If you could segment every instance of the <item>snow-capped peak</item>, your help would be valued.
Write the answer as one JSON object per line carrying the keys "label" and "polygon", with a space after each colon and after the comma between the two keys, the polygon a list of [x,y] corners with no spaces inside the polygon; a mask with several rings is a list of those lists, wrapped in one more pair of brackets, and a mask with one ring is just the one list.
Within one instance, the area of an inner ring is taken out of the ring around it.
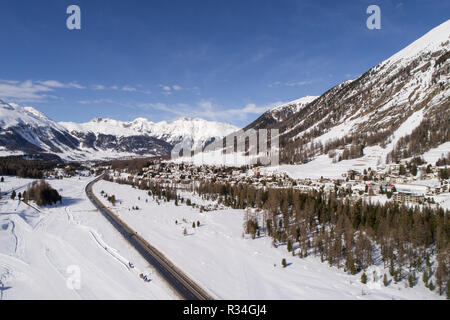
{"label": "snow-capped peak", "polygon": [[29,113],[39,118],[46,120],[48,120],[47,116],[46,116],[42,113],[34,108],[30,106],[25,106],[24,109]]}
{"label": "snow-capped peak", "polygon": [[145,118],[141,117],[129,122],[110,119],[97,118],[85,123],[59,122],[63,126],[70,132],[87,133],[91,132],[95,134],[112,135],[118,137],[126,137],[144,135],[160,139],[174,145],[187,139],[193,142],[195,146],[202,145],[208,141],[222,137],[240,129],[230,124],[204,120],[205,119],[183,117],[170,123],[163,121],[155,123]]}
{"label": "snow-capped peak", "polygon": [[294,111],[293,109],[294,112],[298,112],[301,108],[307,104],[312,102],[318,98],[318,96],[307,96],[300,98],[277,106],[271,109],[271,111],[278,111],[290,106],[294,106],[296,107]]}
{"label": "snow-capped peak", "polygon": [[32,107],[28,106],[24,107],[18,105],[14,103],[7,103],[0,100],[0,123],[3,129],[9,128],[19,124],[32,126],[37,127],[58,127],[54,122],[49,119],[43,114],[37,110]]}
{"label": "snow-capped peak", "polygon": [[418,56],[428,52],[432,52],[437,51],[444,46],[446,42],[450,41],[450,19],[443,23],[438,26],[434,28],[418,39],[406,47],[389,58],[383,63],[393,63],[397,62],[402,59],[407,60],[413,59]]}

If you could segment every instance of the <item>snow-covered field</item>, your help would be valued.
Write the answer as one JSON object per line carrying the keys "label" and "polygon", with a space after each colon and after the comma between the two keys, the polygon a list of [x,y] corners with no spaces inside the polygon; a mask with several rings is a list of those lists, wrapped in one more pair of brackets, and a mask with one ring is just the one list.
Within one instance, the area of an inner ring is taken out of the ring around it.
{"label": "snow-covered field", "polygon": [[436,148],[431,149],[423,155],[424,160],[430,163],[435,164],[437,160],[441,159],[441,158],[446,156],[450,151],[450,142],[446,142],[446,143],[440,145]]}
{"label": "snow-covered field", "polygon": [[[152,268],[121,236],[112,226],[91,204],[85,195],[84,188],[91,178],[74,178],[61,180],[50,180],[50,184],[63,196],[63,205],[42,208],[42,213],[17,200],[11,200],[9,196],[4,196],[0,203],[0,299],[155,299],[178,299],[163,279],[156,274]],[[0,188],[5,191],[28,184],[32,180],[5,177],[5,182],[0,184]],[[144,282],[138,275],[142,272],[151,277],[151,282]],[[132,262],[136,268],[128,268],[128,262]],[[23,191],[25,187],[17,191]]]}
{"label": "snow-covered field", "polygon": [[[194,209],[183,204],[176,206],[172,203],[163,202],[159,205],[149,197],[145,191],[134,189],[130,186],[100,181],[94,185],[94,191],[105,204],[111,206],[100,194],[102,190],[109,195],[115,195],[117,201],[116,206],[111,208],[136,231],[162,252],[177,266],[218,299],[440,299],[441,297],[425,288],[421,282],[413,288],[406,288],[405,281],[384,287],[382,281],[383,272],[377,268],[378,282],[372,280],[372,269],[367,271],[369,281],[367,285],[360,283],[360,275],[348,275],[342,269],[332,268],[315,257],[301,259],[288,253],[284,245],[274,249],[269,238],[263,237],[254,240],[242,237],[244,210],[223,210],[199,213],[199,209]],[[200,228],[192,228],[192,222],[201,221]],[[281,261],[284,257],[289,265],[282,269]],[[183,229],[187,227],[188,235],[183,235]],[[140,210],[132,210],[137,205]]]}
{"label": "snow-covered field", "polygon": [[267,167],[262,169],[261,172],[283,172],[295,179],[303,179],[307,178],[318,179],[322,177],[327,178],[343,178],[343,174],[347,174],[348,170],[353,170],[361,172],[365,169],[371,168],[376,170],[379,157],[376,152],[379,147],[372,147],[371,153],[369,153],[361,158],[349,160],[343,160],[333,164],[333,160],[326,155],[322,155],[311,161],[305,164],[295,165],[282,165],[274,167]]}

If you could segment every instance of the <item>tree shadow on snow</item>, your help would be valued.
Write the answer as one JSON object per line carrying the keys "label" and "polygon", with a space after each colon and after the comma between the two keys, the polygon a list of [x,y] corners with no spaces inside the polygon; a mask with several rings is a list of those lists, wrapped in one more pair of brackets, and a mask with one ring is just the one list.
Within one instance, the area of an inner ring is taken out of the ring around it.
{"label": "tree shadow on snow", "polygon": [[[62,197],[62,205],[67,206],[69,206],[74,205],[83,201],[83,199],[77,198],[66,197]],[[57,205],[61,205],[58,201]]]}

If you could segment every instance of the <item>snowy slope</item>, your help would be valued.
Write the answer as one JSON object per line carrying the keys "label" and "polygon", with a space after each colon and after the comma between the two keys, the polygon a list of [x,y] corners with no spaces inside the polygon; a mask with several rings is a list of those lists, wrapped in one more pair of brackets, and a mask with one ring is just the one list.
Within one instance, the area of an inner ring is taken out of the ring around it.
{"label": "snowy slope", "polygon": [[[420,156],[431,149],[440,154],[439,146],[448,142],[448,123],[450,99],[450,53],[450,20],[447,20],[405,48],[366,72],[357,79],[346,81],[330,89],[319,97],[307,97],[280,106],[268,111],[243,129],[276,129],[280,131],[281,163],[302,164],[318,160],[322,166],[332,162],[324,159],[324,155],[333,150],[337,154],[352,146],[365,148],[363,162],[379,164],[393,161],[399,155],[403,157],[404,151],[410,152],[409,156]],[[219,163],[223,161],[210,154],[203,157],[207,163]],[[419,128],[430,136],[416,134],[413,139],[414,130]],[[324,168],[330,175],[334,168]],[[320,172],[308,172],[320,176]],[[222,157],[221,153],[217,153],[218,157]],[[308,168],[315,167],[312,163]],[[344,164],[340,167],[349,167]]]}
{"label": "snowy slope", "polygon": [[386,60],[385,64],[390,64],[399,63],[399,61],[411,60],[425,53],[433,52],[438,51],[444,42],[450,38],[450,20],[447,21],[429,31],[423,36],[399,52],[395,54]]}
{"label": "snowy slope", "polygon": [[258,130],[259,129],[263,129],[268,127],[275,126],[279,123],[285,120],[304,109],[308,104],[312,102],[318,98],[318,96],[307,96],[285,103],[278,105],[262,114],[260,117],[243,129],[245,130],[252,129]]}
{"label": "snowy slope", "polygon": [[[141,256],[131,247],[100,213],[96,211],[84,194],[84,187],[91,178],[69,179],[49,181],[63,196],[63,206],[44,208],[39,212],[19,201],[3,198],[0,203],[0,300],[24,299],[177,299],[177,297]],[[75,267],[80,269],[80,289],[72,290],[66,285]],[[16,178],[6,177],[6,181],[1,186],[5,189],[20,186],[30,181]],[[146,283],[139,276],[140,271],[150,276],[152,282]],[[136,268],[130,269],[127,262],[132,262]]]}
{"label": "snowy slope", "polygon": [[303,107],[307,104],[310,103],[318,98],[318,96],[306,96],[301,98],[282,104],[277,106],[268,111],[270,112],[279,111],[280,111],[287,108],[291,108],[293,112],[298,112]]}
{"label": "snowy slope", "polygon": [[50,119],[32,107],[22,107],[16,104],[10,103],[6,103],[0,100],[0,145],[2,150],[14,150],[33,152],[68,153],[78,148],[78,141],[61,126]]}
{"label": "snowy slope", "polygon": [[204,120],[197,118],[181,118],[170,123],[164,121],[155,123],[143,118],[138,118],[130,122],[126,122],[109,119],[98,118],[86,123],[60,122],[60,125],[64,126],[68,131],[75,133],[92,133],[98,136],[99,134],[108,135],[112,135],[117,137],[136,136],[142,135],[149,136],[162,140],[174,146],[179,143],[186,140],[192,142],[195,147],[202,146],[206,143],[224,136],[239,129],[239,128],[230,124]]}
{"label": "snowy slope", "polygon": [[203,146],[234,131],[238,128],[229,124],[198,119],[182,118],[170,123],[164,122],[154,123],[143,118],[139,118],[131,122],[125,122],[109,119],[95,119],[87,123],[62,122],[58,123],[50,119],[37,110],[31,107],[24,107],[11,103],[5,103],[0,100],[0,156],[23,154],[46,153],[53,153],[66,160],[79,160],[106,159],[122,157],[168,155],[176,144],[187,141],[196,147]]}
{"label": "snowy slope", "polygon": [[[286,250],[286,246],[273,247],[269,238],[263,236],[254,240],[242,237],[243,228],[244,210],[221,210],[200,213],[197,209],[180,204],[176,207],[173,202],[158,204],[148,196],[146,191],[134,189],[130,186],[101,181],[94,185],[94,193],[100,196],[101,191],[115,195],[120,204],[112,208],[124,220],[194,280],[214,294],[218,299],[396,299],[444,299],[426,288],[421,283],[413,288],[406,288],[404,283],[392,284],[385,288],[382,283],[383,270],[378,266],[374,268],[379,276],[376,283],[371,278],[366,286],[360,282],[360,275],[349,275],[341,269],[330,268],[327,263],[321,263],[320,258],[310,257],[301,260],[296,254],[295,258]],[[193,203],[203,204],[203,200],[196,196],[183,194],[185,198],[190,197]],[[290,265],[283,269],[280,264],[284,257]],[[201,227],[193,229],[192,222],[200,221]],[[128,210],[137,205],[141,210]],[[188,235],[183,235],[183,229],[187,227]],[[372,268],[366,272],[372,276]]]}

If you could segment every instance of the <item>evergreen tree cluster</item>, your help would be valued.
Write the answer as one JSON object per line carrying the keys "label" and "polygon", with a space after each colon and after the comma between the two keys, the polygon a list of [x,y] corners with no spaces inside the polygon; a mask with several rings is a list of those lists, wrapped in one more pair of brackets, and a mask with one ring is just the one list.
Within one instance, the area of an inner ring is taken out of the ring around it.
{"label": "evergreen tree cluster", "polygon": [[0,157],[0,175],[4,175],[17,176],[23,178],[41,179],[43,176],[43,171],[49,170],[53,170],[56,166],[57,162],[53,161],[35,160],[30,160],[17,156],[9,156],[7,157]]}
{"label": "evergreen tree cluster", "polygon": [[[262,233],[272,238],[275,246],[286,243],[288,250],[302,258],[312,255],[320,257],[322,261],[353,274],[363,272],[380,260],[396,283],[404,279],[413,285],[417,283],[416,274],[422,272],[427,274],[425,283],[430,290],[438,289],[441,294],[446,293],[450,267],[449,243],[450,235],[449,211],[431,207],[409,207],[393,202],[369,204],[361,199],[352,201],[347,198],[338,198],[336,192],[313,191],[306,193],[290,188],[259,188],[245,183],[234,184],[202,180],[189,190],[208,200],[213,200],[225,206],[237,209],[248,209],[261,213],[262,219],[247,212],[244,224],[244,232],[248,233],[254,238]],[[131,185],[142,190],[148,190],[148,194],[158,201],[181,201],[175,187],[163,186],[148,179],[137,180],[133,178],[123,179],[118,178],[115,182]],[[430,257],[436,257],[436,262],[430,263]],[[383,280],[386,286],[390,282],[387,278]],[[186,199],[186,204],[190,205],[190,199]],[[110,176],[106,180],[115,181]]]}
{"label": "evergreen tree cluster", "polygon": [[[380,257],[385,268],[391,266],[391,275],[397,281],[411,277],[411,284],[417,283],[415,273],[427,270],[430,280],[432,273],[435,277],[437,286],[441,293],[445,292],[449,276],[450,264],[449,246],[450,231],[449,211],[441,208],[423,207],[408,207],[397,203],[389,202],[382,204],[368,203],[360,199],[352,202],[348,199],[337,198],[334,193],[327,194],[322,191],[304,193],[291,188],[270,188],[260,189],[244,184],[232,185],[204,181],[194,190],[200,195],[206,194],[227,206],[238,209],[255,208],[263,212],[263,224],[265,234],[273,238],[275,244],[286,244],[291,251],[295,242],[299,257],[305,257],[311,254],[319,256],[331,266],[342,268],[353,274],[366,270]],[[250,216],[244,222],[245,231],[253,236],[260,228],[255,218]],[[436,256],[435,268],[427,267],[426,262],[430,255]]]}
{"label": "evergreen tree cluster", "polygon": [[35,181],[30,185],[25,193],[24,198],[26,200],[33,200],[40,206],[50,205],[55,204],[58,202],[62,203],[62,198],[57,191],[50,186],[44,179],[39,181]]}

